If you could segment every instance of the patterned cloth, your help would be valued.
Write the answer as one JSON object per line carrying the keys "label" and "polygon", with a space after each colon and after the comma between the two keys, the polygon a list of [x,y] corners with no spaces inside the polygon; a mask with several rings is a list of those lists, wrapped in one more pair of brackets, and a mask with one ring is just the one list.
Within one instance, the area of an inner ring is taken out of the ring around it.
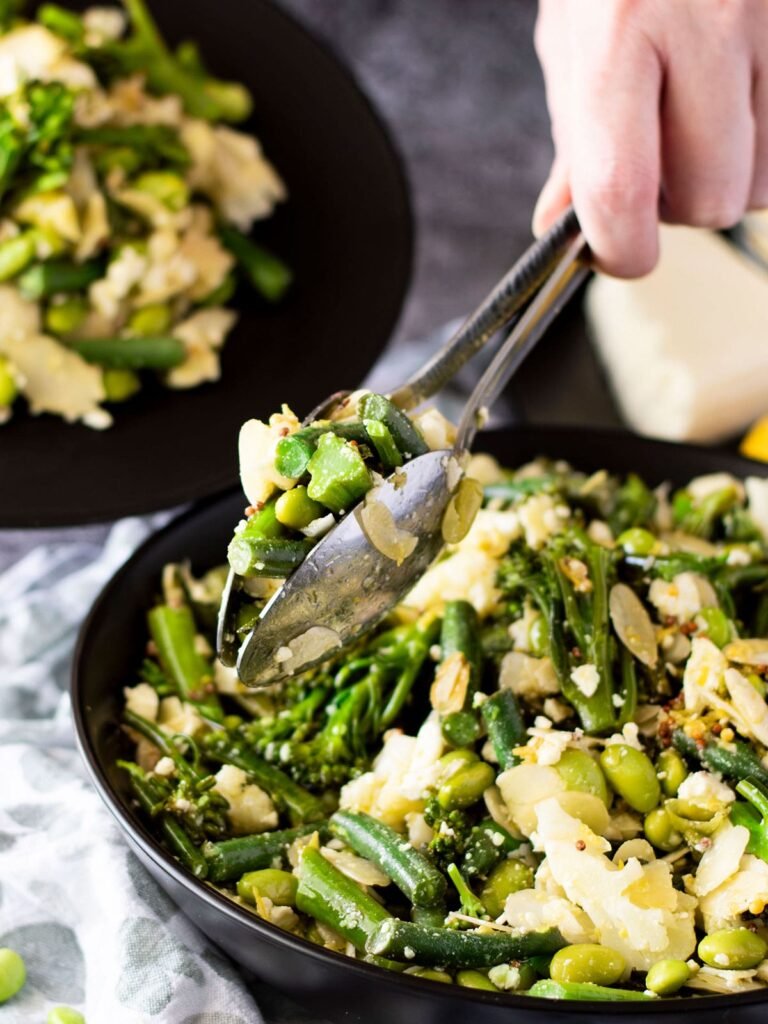
{"label": "patterned cloth", "polygon": [[98,591],[136,546],[170,516],[164,515],[115,523],[104,545],[81,540],[56,542],[35,548],[0,576],[0,924],[0,946],[16,949],[25,960],[29,978],[23,992],[0,1008],[2,1024],[42,1024],[51,1006],[63,1004],[78,1008],[90,1024],[256,1024],[264,1020],[237,970],[188,921],[148,875],[124,843],[119,830],[89,782],[74,744],[67,688],[72,651],[78,627]]}

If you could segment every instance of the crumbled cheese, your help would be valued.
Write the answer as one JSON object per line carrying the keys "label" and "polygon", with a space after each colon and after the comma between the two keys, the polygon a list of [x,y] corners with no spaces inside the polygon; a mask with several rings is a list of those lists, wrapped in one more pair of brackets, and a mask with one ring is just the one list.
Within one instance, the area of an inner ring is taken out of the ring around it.
{"label": "crumbled cheese", "polygon": [[0,97],[6,97],[17,91],[26,81],[34,80],[47,81],[59,81],[73,88],[92,88],[97,84],[95,74],[88,65],[75,60],[66,54],[67,42],[39,24],[31,23],[5,32],[0,38]]}
{"label": "crumbled cheese", "polygon": [[229,802],[228,815],[235,835],[246,835],[276,828],[278,823],[278,816],[271,799],[267,793],[257,785],[250,782],[246,772],[232,765],[223,765],[215,775],[216,782],[213,788]]}
{"label": "crumbled cheese", "polygon": [[419,812],[413,812],[405,815],[405,820],[410,844],[417,849],[423,849],[429,844],[434,836],[434,831],[427,823],[423,814]]}
{"label": "crumbled cheese", "polygon": [[449,557],[435,563],[422,577],[403,602],[408,606],[420,610],[434,609],[440,611],[447,601],[465,599],[473,605],[481,617],[490,613],[499,601],[500,593],[496,586],[498,559],[506,553],[512,541],[520,536],[520,523],[515,511],[496,511],[482,508],[477,514],[468,534],[459,544],[449,548]]}
{"label": "crumbled cheese", "polygon": [[725,672],[728,667],[727,660],[718,647],[706,638],[698,637],[693,639],[690,656],[686,664],[683,679],[683,691],[686,710],[696,712],[705,710],[723,687]]}
{"label": "crumbled cheese", "polygon": [[594,519],[589,524],[587,528],[587,535],[596,543],[603,547],[610,548],[615,547],[615,541],[610,526],[602,520]]}
{"label": "crumbled cheese", "polygon": [[15,209],[14,216],[19,223],[34,225],[44,231],[49,231],[74,244],[80,242],[81,232],[77,210],[71,196],[61,190],[34,194],[22,201]]}
{"label": "crumbled cheese", "polygon": [[552,496],[548,494],[535,494],[518,506],[517,513],[528,546],[534,549],[538,549],[552,536],[562,530],[569,516],[569,510],[564,506],[556,504]]}
{"label": "crumbled cheese", "polygon": [[182,703],[177,696],[171,696],[161,699],[158,720],[165,731],[172,734],[182,734],[193,738],[204,726],[204,721],[195,709],[189,703]]}
{"label": "crumbled cheese", "polygon": [[524,608],[523,616],[510,624],[508,628],[509,635],[513,641],[514,649],[528,654],[532,653],[530,645],[530,635],[532,626],[540,616],[540,612],[534,608],[530,601],[526,600]]}
{"label": "crumbled cheese", "polygon": [[588,698],[592,697],[596,692],[600,683],[600,677],[596,666],[590,663],[586,663],[571,670],[570,677],[572,681],[584,696]]}
{"label": "crumbled cheese", "polygon": [[648,596],[649,602],[655,606],[662,616],[675,618],[678,622],[686,622],[692,619],[705,607],[716,607],[718,602],[712,586],[706,578],[694,572],[684,572],[676,575],[671,582],[654,578],[649,589]]}
{"label": "crumbled cheese", "polygon": [[622,728],[621,733],[617,733],[612,735],[605,741],[607,746],[619,744],[630,746],[643,752],[644,748],[639,733],[639,726],[634,722],[627,722]]}
{"label": "crumbled cheese", "polygon": [[748,830],[742,826],[735,826],[726,820],[712,837],[711,845],[705,850],[697,867],[692,889],[694,895],[701,898],[712,892],[738,872],[740,864],[750,838]]}
{"label": "crumbled cheese", "polygon": [[524,747],[518,749],[523,761],[535,763],[541,765],[555,765],[560,759],[573,738],[573,734],[564,730],[556,730],[552,728],[552,723],[546,718],[547,727],[535,726],[528,729],[527,733],[530,738]]}
{"label": "crumbled cheese", "polygon": [[204,192],[209,196],[225,219],[244,231],[248,231],[255,220],[262,219],[272,212],[276,204],[286,197],[285,186],[272,165],[265,159],[255,138],[225,126],[213,126],[202,120],[186,118],[181,126],[181,139],[190,154],[192,164],[186,175],[192,188]]}
{"label": "crumbled cheese", "polygon": [[82,20],[86,35],[86,41],[89,46],[98,46],[108,41],[118,40],[125,30],[126,18],[124,12],[114,7],[95,6],[85,10],[82,15]]}
{"label": "crumbled cheese", "polygon": [[567,814],[556,799],[548,799],[538,807],[538,825],[533,839],[536,848],[545,854],[552,876],[563,889],[568,900],[580,907],[592,921],[599,942],[622,953],[631,969],[646,970],[661,956],[685,960],[696,948],[693,911],[695,899],[674,889],[669,865],[659,860],[643,865],[637,858],[629,858],[621,868],[609,860],[610,843],[596,834],[579,820]]}
{"label": "crumbled cheese", "polygon": [[741,915],[748,913],[761,913],[763,908],[768,904],[768,864],[755,856],[745,854],[740,860],[737,871],[729,876],[721,885],[700,898],[699,909],[706,931],[710,933],[719,929],[736,927],[741,924]]}
{"label": "crumbled cheese", "polygon": [[706,805],[711,804],[715,805],[732,803],[736,798],[734,791],[715,775],[708,771],[703,770],[689,774],[682,782],[677,793],[678,798]]}
{"label": "crumbled cheese", "polygon": [[560,931],[566,941],[572,944],[589,943],[598,941],[597,933],[587,914],[578,906],[562,896],[554,896],[549,893],[535,889],[524,889],[507,896],[503,913],[498,920],[522,932],[541,930],[554,927]]}
{"label": "crumbled cheese", "polygon": [[186,350],[186,356],[183,362],[169,370],[165,376],[165,383],[170,387],[179,389],[194,387],[203,382],[218,380],[220,373],[220,364],[218,352],[237,319],[237,314],[232,310],[221,308],[201,309],[172,328],[172,335],[184,343]]}
{"label": "crumbled cheese", "polygon": [[549,696],[557,693],[561,689],[550,657],[536,658],[517,651],[506,653],[501,663],[499,675],[499,689],[510,689],[513,693],[526,699]]}
{"label": "crumbled cheese", "polygon": [[125,709],[150,721],[156,721],[160,704],[159,697],[156,690],[149,683],[143,682],[131,688],[124,688]]}
{"label": "crumbled cheese", "polygon": [[453,449],[456,437],[456,427],[435,408],[429,408],[414,417],[413,421],[431,450],[436,451],[440,450]]}

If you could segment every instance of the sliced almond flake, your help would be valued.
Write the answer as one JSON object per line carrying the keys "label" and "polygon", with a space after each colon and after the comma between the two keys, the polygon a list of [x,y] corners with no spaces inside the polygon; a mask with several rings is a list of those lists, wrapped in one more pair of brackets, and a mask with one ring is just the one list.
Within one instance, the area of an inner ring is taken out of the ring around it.
{"label": "sliced almond flake", "polygon": [[635,592],[627,584],[617,583],[611,589],[609,600],[609,608],[611,620],[618,637],[624,645],[637,659],[650,668],[654,668],[658,661],[658,648],[655,630],[647,611]]}

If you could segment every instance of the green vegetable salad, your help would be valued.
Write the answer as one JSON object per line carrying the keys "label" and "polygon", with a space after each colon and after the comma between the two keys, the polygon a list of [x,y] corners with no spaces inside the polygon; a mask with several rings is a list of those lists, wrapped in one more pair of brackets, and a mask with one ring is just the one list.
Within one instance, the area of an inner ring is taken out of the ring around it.
{"label": "green vegetable salad", "polygon": [[0,0],[0,322],[0,423],[10,418],[20,396],[34,413],[47,412],[97,428],[109,427],[113,417],[106,406],[129,399],[150,373],[171,388],[190,388],[219,378],[219,352],[238,315],[229,307],[240,278],[271,302],[282,297],[291,275],[280,261],[246,236],[254,223],[269,216],[286,189],[254,138],[227,125],[247,119],[253,103],[244,86],[217,80],[207,72],[194,42],[169,50],[142,0],[125,0],[124,7],[94,7],[77,14],[55,4],[43,3],[34,21],[23,20],[17,3]]}
{"label": "green vegetable salad", "polygon": [[[550,999],[638,1000],[755,990],[768,983],[768,702],[768,481],[717,474],[697,478],[680,490],[650,489],[637,475],[583,474],[561,462],[538,461],[509,472],[480,454],[466,468],[485,498],[465,538],[450,545],[398,608],[373,633],[319,667],[264,691],[248,691],[212,654],[213,625],[226,571],[218,568],[197,579],[186,565],[167,565],[157,603],[148,613],[148,654],[126,695],[123,722],[133,755],[122,763],[139,808],[190,872],[260,918],[319,946],[390,969],[485,991],[513,991]],[[245,446],[244,476],[254,518],[273,508],[272,522],[291,532],[348,509],[365,493],[366,475],[397,466],[422,445],[444,447],[451,431],[437,416],[394,421],[380,396],[355,396],[356,417],[301,429],[288,410],[257,428],[259,446]],[[280,581],[252,568],[264,559],[241,529],[229,557],[252,585],[255,611]],[[260,538],[297,544],[294,534]]]}

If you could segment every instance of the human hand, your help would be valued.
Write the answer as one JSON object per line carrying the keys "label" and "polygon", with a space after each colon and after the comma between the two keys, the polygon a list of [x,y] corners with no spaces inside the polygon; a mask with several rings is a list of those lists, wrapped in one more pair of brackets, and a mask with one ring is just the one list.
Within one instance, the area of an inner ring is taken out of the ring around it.
{"label": "human hand", "polygon": [[768,207],[768,2],[761,0],[541,0],[534,42],[544,71],[556,156],[534,212],[534,231],[540,234],[571,201],[599,268],[618,277],[637,277],[653,269],[658,256],[658,220],[717,229],[735,224],[747,209]]}

